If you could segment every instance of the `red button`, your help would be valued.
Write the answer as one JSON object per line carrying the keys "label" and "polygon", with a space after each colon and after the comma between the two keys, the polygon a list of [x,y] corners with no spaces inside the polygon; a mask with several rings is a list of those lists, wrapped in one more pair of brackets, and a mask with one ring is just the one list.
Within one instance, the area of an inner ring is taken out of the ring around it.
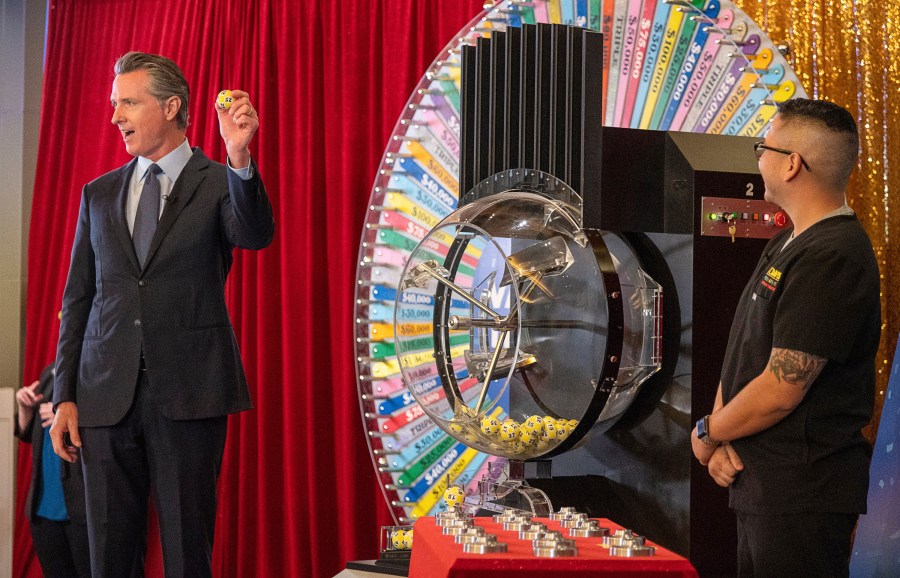
{"label": "red button", "polygon": [[773,222],[774,226],[781,228],[785,227],[788,222],[788,218],[785,212],[779,211],[774,214],[773,218]]}

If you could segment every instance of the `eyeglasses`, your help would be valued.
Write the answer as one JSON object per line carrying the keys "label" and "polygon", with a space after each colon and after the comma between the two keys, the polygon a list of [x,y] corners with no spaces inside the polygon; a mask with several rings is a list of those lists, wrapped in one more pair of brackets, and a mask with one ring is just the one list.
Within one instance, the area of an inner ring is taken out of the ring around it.
{"label": "eyeglasses", "polygon": [[807,171],[811,173],[811,169],[806,161],[797,152],[768,146],[763,142],[756,142],[754,145],[754,150],[757,161],[759,161],[764,151],[767,150],[787,155],[797,154],[802,164]]}

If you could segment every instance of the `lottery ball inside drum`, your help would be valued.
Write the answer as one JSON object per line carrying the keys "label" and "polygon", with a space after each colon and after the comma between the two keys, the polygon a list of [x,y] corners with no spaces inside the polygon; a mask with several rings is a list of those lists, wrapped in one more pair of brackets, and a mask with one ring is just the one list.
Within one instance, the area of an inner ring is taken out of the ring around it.
{"label": "lottery ball inside drum", "polygon": [[518,423],[513,420],[509,419],[504,421],[500,429],[499,436],[502,441],[514,441],[518,435],[520,427]]}
{"label": "lottery ball inside drum", "polygon": [[544,429],[544,422],[541,417],[536,415],[532,415],[527,418],[521,427],[526,430],[539,436],[543,433]]}
{"label": "lottery ball inside drum", "polygon": [[559,429],[555,422],[544,419],[544,430],[541,434],[541,439],[545,441],[556,439],[558,436]]}
{"label": "lottery ball inside drum", "polygon": [[502,424],[498,419],[491,417],[486,417],[482,419],[481,427],[481,431],[486,435],[494,435],[498,433],[500,429]]}
{"label": "lottery ball inside drum", "polygon": [[234,100],[232,94],[230,90],[222,90],[217,96],[216,103],[219,108],[224,110],[228,110],[232,105]]}
{"label": "lottery ball inside drum", "polygon": [[455,486],[451,486],[444,492],[443,499],[445,503],[448,507],[452,507],[460,505],[463,502],[465,495],[461,487]]}

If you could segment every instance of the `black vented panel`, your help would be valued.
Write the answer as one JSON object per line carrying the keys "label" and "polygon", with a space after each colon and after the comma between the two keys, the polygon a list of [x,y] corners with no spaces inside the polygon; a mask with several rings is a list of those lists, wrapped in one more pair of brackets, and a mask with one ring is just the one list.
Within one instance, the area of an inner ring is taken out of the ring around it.
{"label": "black vented panel", "polygon": [[505,87],[509,81],[507,69],[507,57],[506,48],[507,38],[505,34],[493,37],[490,42],[490,82],[489,91],[490,114],[491,148],[487,170],[491,175],[505,167],[505,144],[508,121],[508,111]]}
{"label": "black vented panel", "polygon": [[522,29],[513,27],[508,29],[505,36],[506,66],[506,82],[504,86],[504,95],[507,127],[499,127],[502,137],[504,154],[501,166],[522,166],[520,158],[521,150],[521,133],[522,119],[521,114],[522,104],[521,99],[522,75],[520,50],[522,50]]}
{"label": "black vented panel", "polygon": [[500,171],[517,168],[537,169],[555,175],[583,196],[585,188],[599,184],[602,126],[602,35],[586,29],[562,25],[538,24],[491,34],[491,38],[479,38],[474,46],[466,46],[462,52],[460,193],[462,197],[481,181]]}

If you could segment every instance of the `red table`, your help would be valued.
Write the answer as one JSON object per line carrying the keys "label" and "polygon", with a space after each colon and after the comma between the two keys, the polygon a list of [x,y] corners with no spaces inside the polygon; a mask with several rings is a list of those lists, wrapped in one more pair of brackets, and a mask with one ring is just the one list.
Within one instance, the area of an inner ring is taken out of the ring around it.
{"label": "red table", "polygon": [[[697,572],[686,559],[649,541],[645,544],[655,546],[655,555],[651,557],[629,558],[612,557],[606,548],[601,547],[601,538],[575,538],[578,557],[538,558],[533,555],[531,542],[519,539],[518,532],[505,530],[490,517],[475,517],[475,525],[484,527],[486,533],[496,535],[498,541],[508,543],[507,553],[465,554],[461,544],[456,544],[453,536],[444,536],[432,516],[417,519],[414,528],[414,540],[409,571],[409,578],[464,577],[494,578],[506,576],[518,578],[530,576],[541,577],[561,575],[569,576],[624,575],[630,578],[666,576],[697,578]],[[549,529],[562,531],[565,537],[569,532],[557,522],[536,517],[533,521],[544,523]],[[614,531],[622,527],[605,519],[598,519],[600,525]]]}

